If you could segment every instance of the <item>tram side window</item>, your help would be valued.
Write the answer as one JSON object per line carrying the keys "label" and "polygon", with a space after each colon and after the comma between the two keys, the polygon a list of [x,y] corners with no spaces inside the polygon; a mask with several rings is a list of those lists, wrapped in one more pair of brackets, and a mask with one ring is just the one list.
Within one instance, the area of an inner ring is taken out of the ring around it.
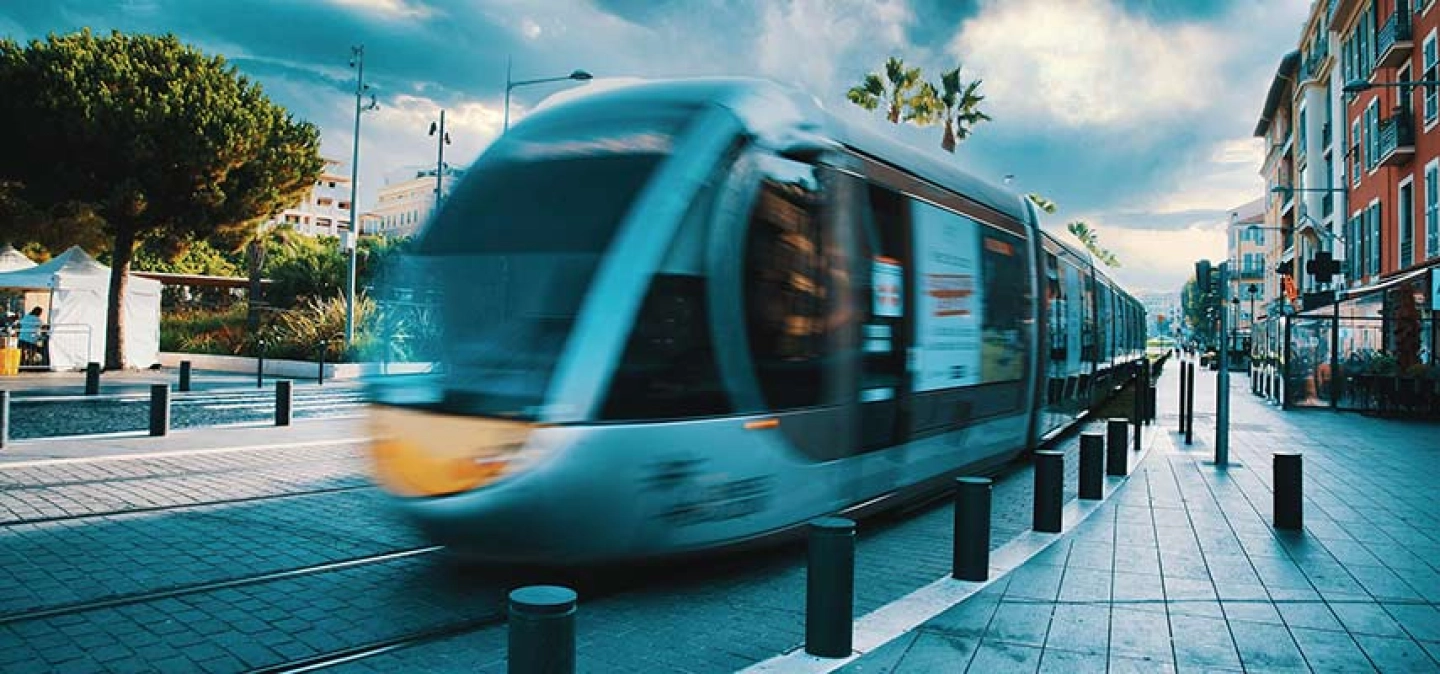
{"label": "tram side window", "polygon": [[748,340],[758,385],[769,410],[783,410],[838,402],[838,390],[828,373],[834,364],[830,324],[837,302],[829,293],[831,273],[843,273],[843,268],[833,269],[831,250],[835,246],[825,225],[824,196],[821,180],[808,168],[785,174],[773,173],[764,180],[750,219],[745,250],[744,285]]}
{"label": "tram side window", "polygon": [[864,318],[862,339],[863,357],[860,388],[862,401],[873,402],[895,398],[902,385],[905,365],[904,348],[906,341],[904,317],[907,298],[905,265],[909,258],[905,251],[905,239],[911,225],[907,198],[899,193],[871,183],[868,189],[869,207],[861,241],[863,259],[870,260],[870,273],[859,278],[860,297],[869,299],[860,304]]}

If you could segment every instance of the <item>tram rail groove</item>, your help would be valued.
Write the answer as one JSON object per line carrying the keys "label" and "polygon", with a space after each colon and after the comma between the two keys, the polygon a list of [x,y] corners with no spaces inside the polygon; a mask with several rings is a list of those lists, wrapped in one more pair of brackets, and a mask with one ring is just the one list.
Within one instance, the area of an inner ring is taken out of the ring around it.
{"label": "tram rail groove", "polygon": [[159,590],[114,596],[99,600],[75,603],[38,609],[0,616],[0,626],[17,623],[167,599],[182,596],[251,585],[388,562],[431,554],[444,550],[443,546],[435,545],[395,550],[388,552],[250,576],[178,586]]}
{"label": "tram rail groove", "polygon": [[374,490],[379,488],[372,484],[362,484],[341,487],[337,487],[301,492],[289,492],[277,494],[261,495],[161,506],[151,506],[93,513],[84,513],[12,520],[0,520],[0,530],[20,525],[65,522],[104,517],[113,517],[225,505],[229,505],[271,500],[307,497],[364,490]]}
{"label": "tram rail groove", "polygon": [[506,623],[506,614],[503,609],[494,613],[453,624],[420,631],[410,635],[372,642],[275,665],[249,670],[248,674],[296,674],[315,671],[451,637]]}
{"label": "tram rail groove", "polygon": [[363,451],[353,447],[342,448],[353,456],[329,457],[321,457],[306,459],[294,459],[283,457],[284,461],[255,463],[250,465],[194,470],[179,468],[149,475],[120,475],[100,477],[89,479],[68,479],[52,482],[7,483],[4,479],[0,479],[0,487],[11,492],[43,490],[52,488],[134,482],[148,480],[160,480],[185,478],[195,476],[210,476],[249,472],[257,473],[272,470],[281,470],[301,465],[336,463],[355,461],[363,457]]}

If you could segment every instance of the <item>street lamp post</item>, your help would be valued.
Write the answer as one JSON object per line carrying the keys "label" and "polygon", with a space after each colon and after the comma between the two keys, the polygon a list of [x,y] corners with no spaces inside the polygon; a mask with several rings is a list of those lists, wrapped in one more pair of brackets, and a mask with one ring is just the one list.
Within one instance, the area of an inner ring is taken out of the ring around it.
{"label": "street lamp post", "polygon": [[587,71],[578,69],[565,76],[515,81],[511,80],[511,62],[507,58],[507,68],[502,133],[508,131],[509,105],[512,90],[518,87],[569,80],[580,81],[589,81],[594,77]]}
{"label": "street lamp post", "polygon": [[429,135],[437,137],[437,165],[435,195],[435,209],[438,210],[443,195],[444,155],[444,147],[452,142],[445,128],[445,110],[441,109],[438,123],[432,122],[429,131]]}
{"label": "street lamp post", "polygon": [[360,125],[362,112],[378,109],[378,104],[372,94],[368,104],[361,103],[369,88],[364,82],[363,62],[364,58],[364,44],[352,47],[352,54],[349,64],[357,73],[355,96],[355,112],[351,183],[349,235],[345,242],[347,262],[345,340],[347,348],[353,343],[354,331],[354,309],[356,289],[356,253],[358,233],[357,207],[358,195],[358,170],[360,147]]}

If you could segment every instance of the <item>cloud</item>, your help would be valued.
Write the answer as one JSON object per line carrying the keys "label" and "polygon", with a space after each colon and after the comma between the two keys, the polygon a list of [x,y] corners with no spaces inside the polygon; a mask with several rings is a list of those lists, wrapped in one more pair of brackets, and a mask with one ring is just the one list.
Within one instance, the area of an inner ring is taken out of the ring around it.
{"label": "cloud", "polygon": [[[1225,252],[1224,221],[1192,226],[1181,230],[1163,230],[1109,226],[1102,220],[1089,222],[1098,233],[1100,245],[1115,253],[1122,267],[1106,271],[1130,292],[1165,292],[1178,291],[1190,274],[1195,261],[1202,258],[1216,260],[1223,259]],[[1067,234],[1060,235],[1073,243],[1073,238]]]}
{"label": "cloud", "polygon": [[543,31],[542,27],[532,19],[526,18],[521,21],[521,32],[527,39],[534,40],[540,37]]}
{"label": "cloud", "polygon": [[1110,0],[988,0],[979,15],[967,22],[949,46],[949,52],[984,77],[989,103],[998,115],[1074,127],[1119,127],[1199,112],[1211,103],[1203,93],[1212,90],[1222,81],[1220,68],[1225,52],[1221,25],[1181,22],[1159,25],[1153,20],[1127,11]]}
{"label": "cloud", "polygon": [[366,13],[388,20],[402,19],[419,20],[427,19],[436,14],[436,10],[432,7],[413,0],[327,0],[331,3],[343,7],[360,10]]}
{"label": "cloud", "polygon": [[901,0],[831,2],[824,0],[793,0],[789,2],[766,2],[760,19],[755,47],[755,65],[762,74],[783,81],[798,83],[821,95],[843,92],[852,79],[858,81],[865,71],[851,67],[855,60],[846,58],[859,52],[868,52],[861,62],[869,62],[866,68],[878,68],[883,62],[883,55],[901,53],[911,47],[906,36],[906,29],[915,19],[907,3]]}

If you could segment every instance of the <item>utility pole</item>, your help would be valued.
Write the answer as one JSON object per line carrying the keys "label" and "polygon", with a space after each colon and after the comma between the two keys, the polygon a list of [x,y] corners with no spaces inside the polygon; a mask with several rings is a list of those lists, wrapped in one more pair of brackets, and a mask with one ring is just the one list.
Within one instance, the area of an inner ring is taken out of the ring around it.
{"label": "utility pole", "polygon": [[435,196],[435,210],[438,211],[443,196],[444,158],[444,146],[450,144],[450,139],[445,129],[445,110],[441,109],[438,125],[432,121],[429,134],[437,137],[437,162]]}
{"label": "utility pole", "polygon": [[352,46],[352,56],[349,63],[357,72],[355,95],[355,113],[352,158],[349,235],[344,244],[347,260],[345,342],[347,349],[354,342],[354,309],[356,290],[356,250],[358,243],[359,224],[357,211],[358,191],[358,171],[360,147],[360,125],[362,112],[379,109],[373,94],[368,105],[362,105],[362,100],[369,87],[364,82],[364,45]]}

